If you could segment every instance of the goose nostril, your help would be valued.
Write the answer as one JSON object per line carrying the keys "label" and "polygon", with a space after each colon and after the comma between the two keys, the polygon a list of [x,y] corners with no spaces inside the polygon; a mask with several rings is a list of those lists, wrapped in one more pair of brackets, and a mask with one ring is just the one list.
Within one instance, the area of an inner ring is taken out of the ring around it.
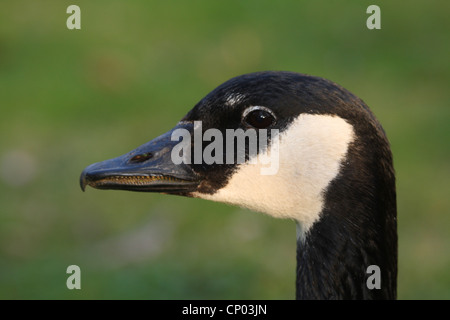
{"label": "goose nostril", "polygon": [[140,154],[135,156],[131,158],[129,162],[136,163],[140,163],[152,158],[153,156],[154,155],[150,152],[142,154]]}

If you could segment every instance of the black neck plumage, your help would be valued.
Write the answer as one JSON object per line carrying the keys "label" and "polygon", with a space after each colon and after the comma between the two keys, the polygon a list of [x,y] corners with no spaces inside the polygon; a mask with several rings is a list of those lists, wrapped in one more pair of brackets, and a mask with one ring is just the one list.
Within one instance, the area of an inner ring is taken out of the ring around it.
{"label": "black neck plumage", "polygon": [[[330,185],[325,195],[325,204],[319,220],[297,242],[297,268],[296,299],[396,299],[397,265],[397,230],[395,180],[390,152],[385,148],[385,154],[375,155],[364,164],[351,152],[340,174]],[[379,288],[373,287],[373,276],[379,276]],[[372,171],[367,170],[371,167]]]}
{"label": "black neck plumage", "polygon": [[[296,299],[396,299],[397,254],[396,238],[392,237],[388,241],[380,240],[386,238],[386,231],[370,229],[362,234],[357,230],[359,226],[339,222],[337,217],[331,217],[329,213],[323,212],[328,217],[316,223],[308,233],[305,239],[299,239],[297,245],[297,282]],[[378,267],[380,288],[373,287],[373,282],[368,278],[375,274],[372,266]]]}

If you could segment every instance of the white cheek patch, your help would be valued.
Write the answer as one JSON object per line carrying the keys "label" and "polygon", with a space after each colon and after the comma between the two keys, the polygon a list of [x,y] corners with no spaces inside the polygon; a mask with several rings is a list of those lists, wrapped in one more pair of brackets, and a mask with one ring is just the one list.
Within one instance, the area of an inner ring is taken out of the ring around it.
{"label": "white cheek patch", "polygon": [[237,205],[268,214],[274,217],[295,219],[300,225],[303,235],[318,220],[324,205],[324,194],[328,185],[338,175],[341,164],[345,158],[349,144],[353,141],[354,137],[353,127],[342,118],[330,115],[323,115],[301,114],[279,137],[279,167],[276,175],[261,175],[261,164],[253,164],[245,163],[240,165],[228,181],[227,185],[213,194],[194,193],[193,196],[206,199]]}

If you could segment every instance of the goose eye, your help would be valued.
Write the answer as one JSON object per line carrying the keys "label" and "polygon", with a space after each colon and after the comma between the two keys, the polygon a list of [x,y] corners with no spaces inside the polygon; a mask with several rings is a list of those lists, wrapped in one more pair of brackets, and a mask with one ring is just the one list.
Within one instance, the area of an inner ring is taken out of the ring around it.
{"label": "goose eye", "polygon": [[269,112],[265,110],[261,109],[257,109],[250,112],[244,117],[244,123],[245,123],[255,128],[259,129],[266,128],[273,124],[275,120],[274,116]]}

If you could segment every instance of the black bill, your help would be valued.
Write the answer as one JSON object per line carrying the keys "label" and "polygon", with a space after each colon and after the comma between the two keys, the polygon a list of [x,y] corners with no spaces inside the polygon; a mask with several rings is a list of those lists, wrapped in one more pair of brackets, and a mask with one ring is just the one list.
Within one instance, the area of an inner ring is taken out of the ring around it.
{"label": "black bill", "polygon": [[83,191],[88,185],[94,188],[101,189],[112,189],[136,191],[169,193],[172,194],[185,194],[195,191],[199,184],[198,178],[189,165],[184,163],[176,164],[172,160],[172,149],[181,142],[171,140],[172,134],[176,129],[182,129],[192,132],[193,128],[192,123],[184,123],[178,125],[170,131],[126,154],[116,158],[92,164],[84,169],[80,177],[80,185]]}

